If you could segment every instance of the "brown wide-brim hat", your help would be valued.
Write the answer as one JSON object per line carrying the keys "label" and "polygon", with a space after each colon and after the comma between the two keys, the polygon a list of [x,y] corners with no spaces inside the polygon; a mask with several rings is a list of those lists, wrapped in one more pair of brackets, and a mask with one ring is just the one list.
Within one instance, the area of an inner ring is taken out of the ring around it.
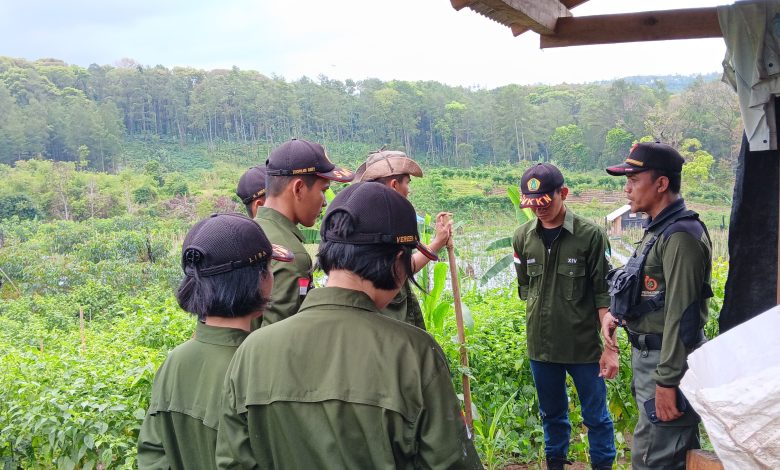
{"label": "brown wide-brim hat", "polygon": [[423,177],[423,172],[419,164],[402,151],[379,151],[369,155],[368,159],[359,167],[355,174],[354,182],[373,181],[382,178],[391,176],[408,174],[410,176]]}

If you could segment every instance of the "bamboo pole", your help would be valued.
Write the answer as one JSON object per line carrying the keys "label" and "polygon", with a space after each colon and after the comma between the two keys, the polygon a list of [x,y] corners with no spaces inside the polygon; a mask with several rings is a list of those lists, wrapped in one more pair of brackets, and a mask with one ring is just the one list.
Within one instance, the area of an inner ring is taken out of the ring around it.
{"label": "bamboo pole", "polygon": [[[468,369],[468,354],[466,346],[465,334],[459,285],[458,277],[457,264],[455,256],[453,238],[451,234],[447,245],[448,257],[455,308],[458,337],[460,356],[460,363],[463,368]],[[469,430],[473,430],[473,422],[472,405],[469,376],[464,372],[462,376],[465,416],[466,422]]]}

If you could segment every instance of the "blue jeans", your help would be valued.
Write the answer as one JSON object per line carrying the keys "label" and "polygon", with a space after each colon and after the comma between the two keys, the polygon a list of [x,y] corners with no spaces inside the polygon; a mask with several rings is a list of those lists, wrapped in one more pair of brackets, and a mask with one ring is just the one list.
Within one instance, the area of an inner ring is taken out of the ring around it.
{"label": "blue jeans", "polygon": [[531,360],[531,368],[536,387],[543,424],[545,443],[545,451],[547,458],[566,459],[570,441],[571,427],[568,415],[568,398],[566,388],[566,372],[572,377],[580,400],[584,423],[588,429],[588,437],[590,448],[591,466],[604,466],[611,465],[615,459],[614,431],[613,424],[606,405],[606,387],[604,379],[599,376],[599,363],[575,364],[549,363]]}

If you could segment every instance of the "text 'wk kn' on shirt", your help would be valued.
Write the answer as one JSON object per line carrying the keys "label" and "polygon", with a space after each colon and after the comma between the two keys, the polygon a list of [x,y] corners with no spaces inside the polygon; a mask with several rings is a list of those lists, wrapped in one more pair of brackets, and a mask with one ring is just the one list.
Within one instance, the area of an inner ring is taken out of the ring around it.
{"label": "text 'wk kn' on shirt", "polygon": [[599,333],[600,322],[597,309],[611,305],[605,278],[609,270],[610,247],[605,233],[597,224],[575,214],[567,208],[562,228],[551,244],[550,251],[545,247],[542,224],[536,219],[526,222],[517,229],[513,238],[514,259],[520,299],[526,300],[527,343],[530,359],[547,362],[566,363],[587,363],[598,362],[602,349]]}

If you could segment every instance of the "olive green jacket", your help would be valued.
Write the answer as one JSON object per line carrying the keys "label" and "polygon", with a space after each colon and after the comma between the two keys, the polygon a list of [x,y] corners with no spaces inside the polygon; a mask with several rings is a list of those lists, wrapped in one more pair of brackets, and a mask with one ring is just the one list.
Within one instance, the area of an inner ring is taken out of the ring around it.
{"label": "olive green jacket", "polygon": [[274,276],[274,283],[271,298],[272,302],[270,306],[261,318],[252,323],[254,330],[262,320],[262,326],[266,326],[294,315],[298,310],[306,294],[307,287],[312,278],[312,261],[303,244],[304,237],[296,225],[282,214],[275,210],[267,207],[259,207],[257,213],[256,220],[263,230],[271,243],[282,245],[293,252],[295,259],[291,262],[272,261],[270,266]]}
{"label": "olive green jacket", "polygon": [[610,246],[604,231],[594,223],[575,214],[567,208],[562,229],[548,254],[541,235],[542,227],[537,218],[525,223],[517,229],[513,237],[514,258],[520,299],[526,300],[527,343],[530,359],[547,362],[564,363],[598,363],[602,350],[599,330],[600,326],[598,308],[609,307],[610,301],[605,277],[609,269]]}
{"label": "olive green jacket", "polygon": [[473,444],[467,432],[443,352],[429,334],[417,328],[381,315],[370,298],[364,292],[332,287],[314,289],[306,298],[299,313],[286,320],[254,332],[237,352],[227,372],[217,448],[217,468],[297,469],[302,468],[335,469],[482,468]]}
{"label": "olive green jacket", "polygon": [[239,329],[215,327],[198,323],[194,338],[176,347],[169,355],[157,372],[152,387],[152,395],[148,412],[140,430],[138,442],[138,465],[140,469],[213,469],[215,465],[215,451],[219,413],[226,370],[235,351],[249,333]]}
{"label": "olive green jacket", "polygon": [[[665,290],[665,303],[662,308],[644,315],[638,319],[627,322],[628,330],[642,334],[661,334],[663,339],[660,360],[653,377],[658,384],[669,386],[678,385],[686,369],[687,356],[694,348],[683,343],[681,332],[686,329],[690,335],[700,330],[706,322],[708,314],[708,299],[703,293],[704,285],[709,286],[711,278],[711,243],[699,220],[686,219],[675,222],[655,243],[648,253],[640,280],[642,284],[642,299],[648,299]],[[637,250],[640,252],[666,218],[674,212],[685,209],[684,201],[679,199],[648,222],[648,226]]]}
{"label": "olive green jacket", "polygon": [[380,313],[390,318],[407,323],[422,329],[426,330],[423,313],[417,297],[414,293],[411,285],[408,280],[404,284],[399,292],[384,309],[380,309]]}

